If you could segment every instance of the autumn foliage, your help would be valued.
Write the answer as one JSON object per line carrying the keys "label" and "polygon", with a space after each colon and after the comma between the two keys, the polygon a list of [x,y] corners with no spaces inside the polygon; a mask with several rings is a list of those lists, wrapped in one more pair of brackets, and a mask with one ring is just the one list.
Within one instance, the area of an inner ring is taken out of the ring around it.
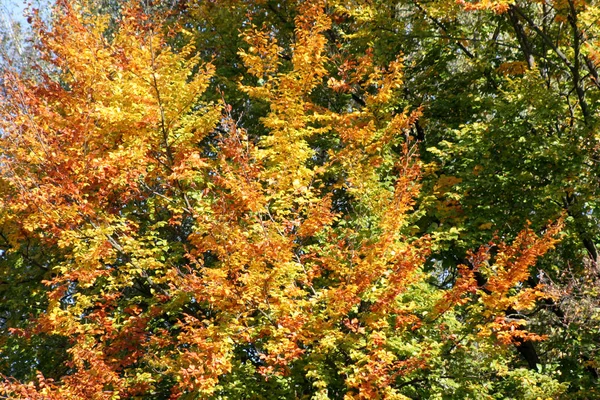
{"label": "autumn foliage", "polygon": [[[0,115],[2,157],[0,175],[2,235],[9,249],[39,273],[40,307],[6,329],[5,343],[61,338],[60,368],[20,379],[5,375],[0,391],[7,398],[55,399],[176,398],[294,398],[401,399],[408,384],[467,346],[508,350],[516,344],[545,338],[529,332],[525,321],[510,319],[510,313],[530,310],[549,296],[542,286],[521,287],[530,276],[529,268],[557,243],[562,223],[551,224],[541,236],[526,227],[510,244],[498,240],[473,251],[452,288],[433,290],[424,267],[431,254],[433,236],[412,234],[423,168],[412,131],[423,109],[403,107],[403,55],[382,66],[374,53],[331,52],[329,33],[345,14],[320,0],[295,3],[293,44],[279,43],[269,25],[255,25],[251,17],[238,28],[244,44],[237,53],[246,72],[237,89],[252,103],[264,105],[257,133],[240,122],[243,111],[229,105],[217,81],[215,62],[203,60],[192,32],[172,14],[161,17],[134,2],[125,4],[118,19],[97,12],[87,2],[58,1],[51,23],[33,18],[40,57],[34,76],[25,77],[11,70],[4,71]],[[332,97],[363,93],[362,101],[339,107],[320,100],[316,94],[326,92]],[[34,254],[23,252],[25,242]],[[471,8],[488,7],[482,1]]]}

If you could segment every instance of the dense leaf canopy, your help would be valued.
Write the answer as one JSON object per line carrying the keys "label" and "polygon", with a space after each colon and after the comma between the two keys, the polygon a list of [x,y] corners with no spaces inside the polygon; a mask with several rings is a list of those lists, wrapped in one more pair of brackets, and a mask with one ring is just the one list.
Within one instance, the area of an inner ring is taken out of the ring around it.
{"label": "dense leaf canopy", "polygon": [[0,331],[0,397],[36,399],[507,399],[598,399],[600,304],[599,211],[600,135],[596,135],[600,97],[600,3],[590,0],[482,1],[413,0],[216,0],[174,1],[58,0],[49,12],[30,11],[28,43],[6,34],[0,37]]}

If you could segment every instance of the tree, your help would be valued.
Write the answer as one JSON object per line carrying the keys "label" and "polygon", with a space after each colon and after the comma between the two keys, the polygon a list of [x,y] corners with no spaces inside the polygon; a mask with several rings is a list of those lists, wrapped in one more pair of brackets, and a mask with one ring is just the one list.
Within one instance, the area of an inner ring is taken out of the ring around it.
{"label": "tree", "polygon": [[[427,25],[419,34],[428,37],[432,46],[418,48],[420,57],[433,57],[441,52],[444,56],[436,64],[436,70],[444,83],[436,86],[431,80],[439,78],[423,73],[427,65],[415,66],[415,82],[421,80],[411,93],[418,93],[414,101],[431,103],[423,120],[425,158],[435,162],[438,169],[429,181],[431,210],[421,224],[446,240],[441,256],[451,268],[473,244],[497,234],[507,238],[514,237],[528,219],[535,230],[543,230],[548,220],[566,214],[565,236],[554,256],[532,270],[527,285],[537,285],[540,280],[554,288],[554,300],[540,304],[538,312],[525,317],[538,327],[537,333],[550,335],[537,352],[524,355],[530,365],[539,363],[549,370],[558,369],[564,381],[570,384],[570,397],[589,397],[597,379],[597,340],[591,332],[597,330],[597,313],[588,310],[598,304],[591,292],[596,291],[598,226],[595,215],[597,152],[596,140],[597,118],[594,110],[598,95],[596,81],[595,40],[597,5],[593,2],[477,2],[450,7],[445,18],[435,11],[442,4],[414,5],[412,15],[404,14],[403,18],[416,18]],[[448,119],[448,109],[458,104],[460,108]],[[443,39],[434,38],[431,28]],[[453,228],[460,233],[449,235]],[[431,96],[444,98],[439,102]]]}
{"label": "tree", "polygon": [[519,317],[550,298],[539,286],[525,284],[537,259],[555,246],[562,222],[545,223],[540,235],[523,223],[506,244],[501,237],[480,241],[457,268],[457,280],[442,288],[443,276],[432,276],[428,269],[449,239],[420,233],[426,203],[417,208],[423,171],[430,167],[419,160],[414,132],[425,107],[411,106],[400,51],[388,52],[367,40],[377,13],[318,0],[295,3],[222,1],[223,13],[234,16],[242,35],[239,52],[229,60],[230,43],[220,43],[213,61],[207,61],[211,36],[190,32],[190,20],[206,12],[207,2],[175,7],[163,18],[149,5],[132,2],[105,14],[96,3],[58,1],[50,25],[34,20],[41,56],[37,74],[32,77],[6,70],[0,109],[2,135],[2,275],[7,283],[2,296],[19,296],[7,304],[3,335],[2,373],[6,376],[0,390],[7,397],[48,399],[140,397],[153,398],[367,398],[504,397],[515,394],[526,399],[559,395],[567,389],[552,373],[525,369],[516,361],[513,349],[544,339]]}
{"label": "tree", "polygon": [[[404,99],[410,107],[422,107],[423,115],[414,127],[413,135],[420,140],[421,157],[426,165],[419,206],[422,217],[418,222],[419,232],[431,234],[435,240],[427,269],[445,289],[454,285],[468,251],[498,236],[510,242],[528,222],[533,230],[543,233],[549,221],[565,215],[564,237],[554,254],[532,268],[524,286],[534,287],[543,281],[555,299],[541,301],[533,312],[513,316],[525,320],[539,334],[548,335],[548,340],[514,349],[526,364],[534,371],[541,370],[569,385],[568,398],[593,398],[598,376],[598,331],[597,264],[598,225],[596,216],[597,182],[597,58],[597,3],[592,1],[475,1],[471,2],[417,1],[353,3],[344,7],[346,21],[357,43],[370,47],[382,64],[402,50],[405,60]],[[487,278],[478,273],[479,285],[485,285]]]}

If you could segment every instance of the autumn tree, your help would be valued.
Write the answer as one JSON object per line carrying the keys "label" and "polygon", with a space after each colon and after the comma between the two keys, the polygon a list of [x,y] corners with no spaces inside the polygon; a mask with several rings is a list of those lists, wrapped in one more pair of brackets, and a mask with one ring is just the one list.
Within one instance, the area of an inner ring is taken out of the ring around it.
{"label": "autumn tree", "polygon": [[[524,365],[560,380],[569,388],[566,398],[593,398],[598,376],[598,291],[597,152],[597,29],[598,4],[593,1],[382,1],[339,4],[335,19],[352,38],[352,51],[356,53],[369,49],[379,63],[388,63],[400,52],[404,54],[405,76],[402,95],[406,105],[412,108],[422,107],[423,115],[413,126],[412,135],[419,140],[420,155],[424,163],[421,192],[417,207],[421,214],[416,235],[430,233],[434,239],[426,270],[432,274],[431,283],[445,290],[455,285],[463,264],[468,264],[468,251],[497,237],[513,241],[527,222],[535,232],[544,232],[549,221],[565,216],[564,237],[554,253],[531,269],[523,287],[533,288],[542,281],[553,298],[544,300],[532,312],[510,314],[549,339],[515,348],[518,358],[507,360],[505,365]],[[488,280],[485,274],[475,274],[481,286]],[[356,101],[360,103],[361,91],[355,91]],[[482,370],[482,379],[491,376]]]}
{"label": "autumn tree", "polygon": [[[598,4],[590,1],[481,1],[477,2],[406,2],[391,19],[378,7],[377,17],[368,22],[369,32],[377,26],[371,21],[390,21],[398,36],[391,43],[402,46],[413,62],[409,69],[412,102],[424,106],[424,115],[414,133],[423,137],[422,156],[432,166],[432,174],[426,178],[422,207],[429,209],[419,227],[441,239],[436,270],[450,282],[469,248],[496,235],[515,238],[527,220],[536,231],[544,230],[548,220],[566,214],[565,236],[555,254],[532,270],[525,286],[536,286],[540,281],[553,288],[553,300],[545,300],[535,311],[520,316],[549,338],[523,357],[533,369],[541,368],[569,385],[569,397],[592,398],[598,375],[598,321],[596,292],[598,271],[597,174],[597,105],[598,99],[596,43]],[[381,45],[390,46],[381,35],[374,35],[381,38]]]}
{"label": "autumn tree", "polygon": [[[432,163],[420,161],[419,134],[432,112],[428,104],[414,104],[406,74],[414,68],[410,53],[384,46],[371,30],[383,11],[398,21],[404,11],[377,3],[373,8],[324,1],[268,2],[126,3],[115,9],[98,3],[61,0],[55,6],[50,23],[31,16],[41,56],[32,75],[11,68],[4,71],[0,125],[2,129],[0,267],[3,303],[1,371],[5,377],[0,392],[8,398],[69,399],[94,398],[440,398],[557,397],[568,388],[553,373],[521,364],[516,349],[547,339],[519,316],[557,298],[545,287],[530,283],[530,268],[556,244],[563,224],[560,213],[534,218],[530,228],[523,219],[512,236],[474,237],[450,273],[457,272],[450,284],[431,267],[445,261],[453,235],[467,229],[452,222],[454,230],[422,232],[431,202],[420,186],[431,185]],[[440,197],[465,178],[446,175],[435,182]],[[226,32],[211,10],[231,19],[226,38],[210,34]],[[444,204],[441,213],[460,206]]]}

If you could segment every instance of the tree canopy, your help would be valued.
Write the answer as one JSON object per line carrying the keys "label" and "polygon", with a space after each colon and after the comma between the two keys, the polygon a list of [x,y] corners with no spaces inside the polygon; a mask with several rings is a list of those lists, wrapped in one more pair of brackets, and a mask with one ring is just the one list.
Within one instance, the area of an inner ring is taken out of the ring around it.
{"label": "tree canopy", "polygon": [[400,0],[215,0],[173,1],[57,0],[50,10],[28,12],[31,35],[28,43],[6,33],[0,36],[0,346],[0,397],[36,399],[587,399],[600,397],[597,387],[600,366],[599,151],[598,123],[600,44],[600,4],[591,0],[482,1]]}

